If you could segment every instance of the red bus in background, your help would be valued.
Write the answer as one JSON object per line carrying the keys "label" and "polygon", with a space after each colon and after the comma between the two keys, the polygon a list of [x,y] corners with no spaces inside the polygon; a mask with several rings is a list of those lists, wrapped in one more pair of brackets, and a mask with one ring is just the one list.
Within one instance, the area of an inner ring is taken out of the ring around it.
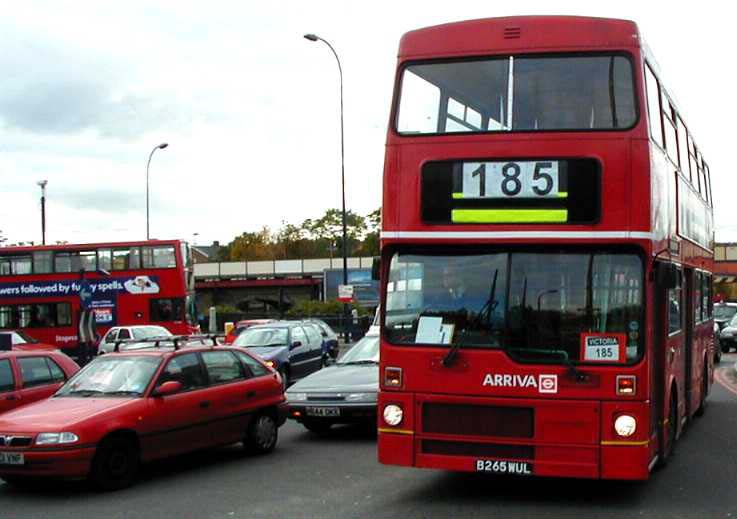
{"label": "red bus in background", "polygon": [[381,250],[381,342],[378,455],[384,464],[491,473],[612,479],[647,479],[655,464],[666,462],[687,421],[702,412],[713,378],[712,270],[713,220],[709,170],[633,21],[575,17],[514,17],[453,23],[409,32],[401,40],[384,169]]}
{"label": "red bus in background", "polygon": [[20,329],[40,341],[56,345],[72,356],[77,356],[79,346],[78,327],[80,316],[80,287],[89,286],[89,303],[100,336],[114,325],[160,324],[175,334],[189,334],[196,330],[193,268],[187,243],[179,240],[150,240],[150,241],[0,248],[0,329]]}

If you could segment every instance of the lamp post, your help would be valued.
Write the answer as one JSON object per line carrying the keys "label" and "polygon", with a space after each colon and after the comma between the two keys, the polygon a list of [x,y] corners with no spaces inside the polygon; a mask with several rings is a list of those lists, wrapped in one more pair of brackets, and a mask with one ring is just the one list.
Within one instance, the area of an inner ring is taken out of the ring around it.
{"label": "lamp post", "polygon": [[46,186],[48,182],[47,180],[41,180],[36,183],[41,187],[41,217],[42,239],[42,245],[45,245],[45,229],[46,225],[45,212],[45,202]]}
{"label": "lamp post", "polygon": [[161,143],[152,149],[147,163],[146,174],[146,239],[149,240],[150,238],[149,213],[150,215],[149,202],[149,168],[152,157],[154,153],[157,149],[165,149],[168,145],[168,143]]}
{"label": "lamp post", "polygon": [[[347,240],[346,217],[345,188],[344,148],[343,84],[342,67],[337,53],[331,44],[326,40],[314,34],[305,34],[304,38],[313,42],[320,41],[327,45],[332,52],[338,65],[340,82],[340,120],[341,142],[341,178],[342,200],[342,244],[343,266],[343,285],[348,285],[347,264]],[[348,307],[346,303],[344,306],[344,317],[346,317],[348,312]]]}

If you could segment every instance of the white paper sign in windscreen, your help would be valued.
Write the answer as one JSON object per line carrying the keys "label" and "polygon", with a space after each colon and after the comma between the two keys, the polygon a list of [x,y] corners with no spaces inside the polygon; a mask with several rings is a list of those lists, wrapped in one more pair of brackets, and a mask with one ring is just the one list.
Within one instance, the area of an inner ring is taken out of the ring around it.
{"label": "white paper sign in windscreen", "polygon": [[442,317],[421,316],[419,320],[415,339],[415,343],[420,344],[450,344],[452,338],[454,327],[452,324],[443,324]]}
{"label": "white paper sign in windscreen", "polygon": [[480,198],[503,199],[518,198],[522,199],[559,198],[559,161],[515,161],[513,162],[473,162],[463,163],[462,172],[462,191],[464,199],[476,199]]}

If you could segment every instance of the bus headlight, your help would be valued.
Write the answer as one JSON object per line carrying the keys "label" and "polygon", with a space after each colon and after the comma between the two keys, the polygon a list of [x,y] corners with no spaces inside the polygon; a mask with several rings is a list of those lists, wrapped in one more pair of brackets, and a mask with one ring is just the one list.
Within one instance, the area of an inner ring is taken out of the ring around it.
{"label": "bus headlight", "polygon": [[627,415],[621,415],[616,418],[614,425],[615,430],[618,435],[622,437],[628,437],[634,434],[636,430],[636,420],[633,416]]}
{"label": "bus headlight", "polygon": [[391,404],[384,407],[383,414],[383,418],[386,424],[391,426],[395,426],[399,425],[402,421],[403,417],[403,411],[401,407],[395,404]]}

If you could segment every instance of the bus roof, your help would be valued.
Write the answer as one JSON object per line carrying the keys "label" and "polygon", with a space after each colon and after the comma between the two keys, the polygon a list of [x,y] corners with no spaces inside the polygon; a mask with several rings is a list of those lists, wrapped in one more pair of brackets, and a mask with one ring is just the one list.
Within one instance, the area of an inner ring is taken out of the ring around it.
{"label": "bus roof", "polygon": [[415,59],[511,52],[523,49],[547,49],[554,50],[636,48],[640,45],[639,31],[634,21],[604,18],[569,16],[519,16],[481,19],[444,24],[411,31],[405,34],[400,41],[399,59]]}
{"label": "bus roof", "polygon": [[148,240],[117,242],[87,243],[81,244],[71,244],[67,243],[63,244],[23,246],[6,246],[0,248],[0,255],[9,254],[38,251],[63,251],[68,250],[73,251],[89,249],[108,248],[115,248],[139,246],[176,245],[183,240],[159,240],[153,239]]}

